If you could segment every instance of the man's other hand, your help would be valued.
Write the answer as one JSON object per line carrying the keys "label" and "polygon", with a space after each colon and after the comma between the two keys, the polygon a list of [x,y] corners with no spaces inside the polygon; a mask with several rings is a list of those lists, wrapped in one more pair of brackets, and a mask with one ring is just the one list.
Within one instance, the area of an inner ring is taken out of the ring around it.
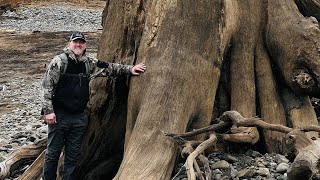
{"label": "man's other hand", "polygon": [[55,113],[51,113],[46,115],[45,115],[44,119],[44,123],[49,125],[57,123],[56,121],[56,117]]}
{"label": "man's other hand", "polygon": [[145,64],[141,63],[139,64],[134,66],[131,70],[131,74],[134,75],[141,75],[139,74],[145,72],[147,68]]}

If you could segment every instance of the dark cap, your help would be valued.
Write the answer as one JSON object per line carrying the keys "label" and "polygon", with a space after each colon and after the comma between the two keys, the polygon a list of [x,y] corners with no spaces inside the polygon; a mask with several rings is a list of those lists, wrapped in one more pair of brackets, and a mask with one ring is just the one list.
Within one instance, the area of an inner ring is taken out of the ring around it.
{"label": "dark cap", "polygon": [[73,41],[77,39],[81,39],[86,42],[86,39],[83,33],[79,32],[74,32],[70,37],[70,41]]}

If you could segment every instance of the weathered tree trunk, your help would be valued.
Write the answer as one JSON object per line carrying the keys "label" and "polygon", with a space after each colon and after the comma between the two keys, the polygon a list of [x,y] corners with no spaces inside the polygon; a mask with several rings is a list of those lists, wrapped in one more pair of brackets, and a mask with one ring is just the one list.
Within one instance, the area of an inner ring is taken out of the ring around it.
{"label": "weathered tree trunk", "polygon": [[[221,44],[218,33],[213,33],[219,31],[218,27],[219,17],[216,11],[220,9],[219,3],[214,1],[208,2],[197,1],[189,2],[155,1],[141,2],[126,5],[130,10],[124,21],[130,23],[123,29],[128,29],[128,36],[144,35],[136,38],[141,41],[130,43],[135,45],[138,43],[137,49],[133,57],[136,63],[143,62],[147,64],[149,70],[140,77],[135,77],[131,80],[130,89],[135,89],[129,93],[128,116],[126,130],[125,151],[124,158],[115,179],[168,179],[171,175],[177,150],[175,142],[163,135],[162,131],[185,132],[189,126],[196,128],[210,124],[216,88],[218,84],[221,63],[221,59],[216,51]],[[213,7],[206,13],[213,14],[210,17],[202,11],[207,6]],[[136,29],[130,25],[131,20],[137,19]],[[138,171],[141,167],[145,167],[143,171]],[[194,37],[188,40],[184,37]],[[149,31],[138,32],[145,29]],[[199,16],[195,20],[193,16]],[[124,49],[126,55],[128,50]]]}
{"label": "weathered tree trunk", "polygon": [[[230,72],[225,82],[229,92],[223,94],[229,97],[219,99],[230,99],[230,109],[238,111],[246,117],[259,116],[275,124],[297,127],[303,124],[318,124],[307,94],[319,96],[319,51],[319,30],[313,18],[304,18],[293,0],[237,1],[224,0],[216,1],[139,1],[109,0],[106,4],[103,21],[104,28],[100,43],[98,58],[128,64],[145,63],[148,67],[147,72],[138,77],[132,77],[129,81],[125,78],[109,79],[99,79],[92,83],[93,94],[91,100],[91,123],[84,146],[83,159],[80,163],[80,173],[82,177],[92,178],[104,175],[111,167],[110,162],[120,162],[124,143],[124,157],[115,179],[168,179],[171,174],[177,150],[174,142],[163,135],[162,131],[179,133],[209,125],[213,107],[222,67]],[[280,132],[265,132],[264,136],[268,152],[282,152],[283,148],[281,144],[283,136]],[[246,128],[243,130],[235,129],[236,134],[229,137],[239,142],[255,143],[260,137],[256,128]],[[311,2],[297,1],[296,3],[305,5]],[[125,134],[125,141],[122,141]]]}

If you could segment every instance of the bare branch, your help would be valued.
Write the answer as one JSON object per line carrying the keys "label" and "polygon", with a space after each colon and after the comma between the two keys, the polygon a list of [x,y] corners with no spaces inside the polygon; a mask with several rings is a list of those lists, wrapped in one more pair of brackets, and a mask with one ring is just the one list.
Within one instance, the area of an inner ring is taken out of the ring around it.
{"label": "bare branch", "polygon": [[197,146],[203,142],[204,141],[188,141],[183,145],[186,146],[182,149],[181,154],[182,157],[185,158],[191,154]]}
{"label": "bare branch", "polygon": [[222,119],[225,121],[232,121],[234,125],[238,126],[253,127],[255,126],[270,130],[278,131],[279,132],[288,133],[294,129],[281,125],[276,125],[267,123],[260,118],[254,118],[256,117],[250,118],[245,118],[240,115],[241,114],[236,111],[227,111],[219,118]]}
{"label": "bare branch", "polygon": [[188,157],[185,164],[186,164],[186,168],[187,174],[189,180],[194,180],[196,179],[194,171],[193,164],[195,160],[195,158],[199,156],[204,150],[211,146],[215,146],[217,141],[217,138],[215,134],[213,132],[211,135],[210,133],[209,139],[208,139],[199,145]]}
{"label": "bare branch", "polygon": [[169,136],[175,139],[181,137],[189,137],[193,136],[207,132],[213,132],[222,129],[227,128],[229,125],[231,128],[231,124],[229,122],[225,122],[221,121],[220,123],[214,124],[210,126],[194,130],[193,131],[179,134],[169,133],[165,133],[166,136]]}
{"label": "bare branch", "polygon": [[185,164],[184,164],[177,173],[171,180],[173,180],[180,175],[180,174],[182,170],[184,166],[185,168]]}
{"label": "bare branch", "polygon": [[212,175],[208,159],[203,155],[201,153],[199,156],[199,160],[203,163],[205,170],[206,180],[211,180]]}
{"label": "bare branch", "polygon": [[311,131],[320,132],[320,126],[316,125],[311,125],[307,126],[299,129],[302,130],[300,131],[307,132]]}
{"label": "bare branch", "polygon": [[200,180],[204,180],[204,178],[198,164],[195,158],[194,161],[194,165],[197,173]]}

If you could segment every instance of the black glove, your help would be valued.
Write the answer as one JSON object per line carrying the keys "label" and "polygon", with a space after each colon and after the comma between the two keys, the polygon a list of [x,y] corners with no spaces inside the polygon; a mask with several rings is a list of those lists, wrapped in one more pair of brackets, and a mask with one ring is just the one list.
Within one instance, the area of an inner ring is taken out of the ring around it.
{"label": "black glove", "polygon": [[109,63],[100,61],[98,59],[97,66],[97,67],[102,68],[107,68],[109,65]]}

